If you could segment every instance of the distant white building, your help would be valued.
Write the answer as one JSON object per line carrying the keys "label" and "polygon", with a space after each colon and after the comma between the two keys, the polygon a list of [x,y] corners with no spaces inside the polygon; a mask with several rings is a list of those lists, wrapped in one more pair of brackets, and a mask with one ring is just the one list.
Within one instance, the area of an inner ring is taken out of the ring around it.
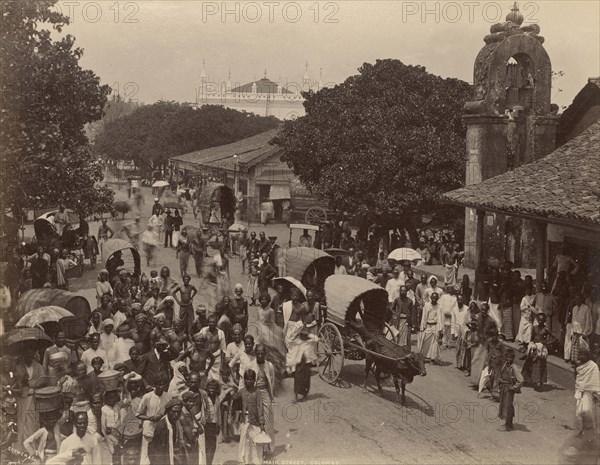
{"label": "distant white building", "polygon": [[266,69],[263,78],[240,85],[239,83],[232,84],[230,70],[227,82],[213,82],[207,76],[203,61],[203,67],[200,77],[200,85],[196,90],[196,108],[205,105],[220,105],[240,111],[250,112],[262,116],[274,116],[279,119],[284,120],[294,119],[305,114],[301,92],[310,90],[317,91],[323,87],[321,69],[319,81],[312,81],[308,72],[308,63],[306,64],[301,86],[299,83],[282,83],[280,78],[276,83],[268,78]]}

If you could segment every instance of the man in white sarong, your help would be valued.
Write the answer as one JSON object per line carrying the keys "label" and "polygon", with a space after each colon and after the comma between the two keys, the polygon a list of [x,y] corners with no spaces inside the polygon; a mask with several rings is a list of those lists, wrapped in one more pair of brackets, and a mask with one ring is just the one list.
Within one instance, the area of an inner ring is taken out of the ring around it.
{"label": "man in white sarong", "polygon": [[457,306],[457,302],[456,298],[453,294],[455,289],[448,287],[445,294],[441,295],[437,304],[441,307],[443,318],[443,325],[442,332],[443,330],[442,344],[445,349],[455,345],[452,336],[452,320],[453,314],[456,310]]}
{"label": "man in white sarong", "polygon": [[439,342],[443,329],[443,313],[441,307],[438,303],[438,295],[435,291],[430,297],[431,301],[425,303],[422,316],[417,350],[422,354],[425,359],[429,359],[434,363],[441,361],[440,348]]}
{"label": "man in white sarong", "polygon": [[227,348],[225,334],[222,330],[217,328],[217,318],[216,314],[211,314],[208,318],[208,325],[200,330],[198,334],[206,337],[209,350],[210,350],[214,357],[214,362],[208,374],[208,379],[220,380],[220,373],[221,367]]}
{"label": "man in white sarong", "polygon": [[303,347],[308,344],[313,345],[312,340],[304,341],[301,339],[300,334],[304,326],[304,321],[308,313],[308,308],[306,303],[300,303],[300,291],[294,288],[291,292],[291,300],[283,304],[284,328],[284,341],[287,349],[286,360],[286,371],[289,375],[294,372],[298,364],[301,360],[303,352]]}
{"label": "man in white sarong", "polygon": [[576,368],[575,393],[575,398],[577,403],[576,410],[576,414],[579,430],[583,432],[584,430],[597,429],[598,425],[597,410],[596,403],[600,397],[600,370],[597,364],[590,359],[590,351],[585,348],[581,348],[579,354],[579,359],[580,363]]}

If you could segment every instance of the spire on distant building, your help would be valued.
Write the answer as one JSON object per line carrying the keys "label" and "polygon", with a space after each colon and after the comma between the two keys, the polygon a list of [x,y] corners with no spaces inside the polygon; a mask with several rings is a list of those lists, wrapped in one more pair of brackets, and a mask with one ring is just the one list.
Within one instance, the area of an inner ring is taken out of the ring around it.
{"label": "spire on distant building", "polygon": [[200,76],[202,81],[205,81],[207,77],[206,75],[205,66],[205,59],[203,59],[203,63],[202,70]]}
{"label": "spire on distant building", "polygon": [[264,77],[266,80],[267,76],[267,68],[265,68],[264,73]]}
{"label": "spire on distant building", "polygon": [[305,72],[303,76],[303,83],[302,87],[304,91],[308,91],[310,88],[310,78],[308,72],[308,61],[306,61],[305,68]]}
{"label": "spire on distant building", "polygon": [[232,87],[231,80],[231,70],[229,67],[228,74],[228,79],[226,83],[226,92],[230,92]]}
{"label": "spire on distant building", "polygon": [[318,90],[321,90],[323,86],[323,68],[321,67],[320,69],[318,85]]}

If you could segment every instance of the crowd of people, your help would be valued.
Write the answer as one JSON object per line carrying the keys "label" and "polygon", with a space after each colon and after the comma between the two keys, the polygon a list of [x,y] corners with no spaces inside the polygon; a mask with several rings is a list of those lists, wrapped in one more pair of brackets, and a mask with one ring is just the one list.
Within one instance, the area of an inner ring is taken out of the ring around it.
{"label": "crowd of people", "polygon": [[[318,329],[324,321],[326,302],[321,288],[308,289],[304,297],[298,289],[274,285],[272,279],[278,275],[276,238],[245,231],[234,241],[224,232],[213,257],[208,257],[210,231],[206,228],[190,232],[156,201],[145,232],[132,233],[130,240],[146,251],[148,267],[155,265],[155,247],[174,248],[180,267],[181,282],[172,277],[168,266],[142,274],[139,280],[121,268],[115,280],[106,268],[100,271],[96,285],[97,302],[84,337],[71,340],[60,330],[53,335],[54,344],[41,353],[31,350],[2,357],[3,402],[14,398],[16,434],[11,449],[46,463],[211,464],[219,443],[239,440],[239,461],[259,464],[274,452],[276,427],[273,403],[283,378],[294,377],[294,395],[298,402],[308,398],[312,368],[317,365],[316,344]],[[455,350],[456,367],[472,377],[480,392],[499,393],[499,416],[505,420],[507,430],[513,430],[514,395],[527,385],[541,391],[547,380],[546,357],[562,343],[565,359],[575,367],[577,408],[582,430],[595,424],[594,396],[600,395],[597,346],[600,341],[600,309],[596,288],[587,281],[578,287],[568,274],[571,269],[567,258],[558,259],[557,279],[535,293],[533,279],[505,266],[487,266],[475,290],[467,275],[457,279],[462,256],[455,243],[448,239],[441,256],[445,269],[441,284],[435,275],[416,274],[410,263],[388,259],[372,235],[362,242],[345,221],[325,229],[314,239],[305,230],[302,245],[344,250],[335,257],[334,274],[359,276],[382,286],[389,293],[385,319],[390,329],[386,336],[410,350],[416,333],[416,350],[429,362],[442,365],[442,350]],[[229,262],[231,254],[239,254],[246,285],[230,283]],[[98,234],[100,247],[114,234],[104,222]],[[520,344],[523,368],[518,370],[510,340]],[[188,271],[190,257],[195,260],[196,284]],[[48,282],[47,273],[35,282],[40,288]],[[31,261],[47,260],[42,249]],[[62,399],[58,405],[47,401],[54,396]],[[205,301],[197,303],[199,293]]]}
{"label": "crowd of people", "polygon": [[[316,362],[314,295],[310,292],[305,303],[297,292],[287,293],[279,286],[272,300],[268,291],[272,278],[277,275],[269,240],[261,232],[258,239],[253,232],[241,248],[248,265],[249,286],[230,285],[228,242],[222,241],[215,255],[208,260],[206,230],[198,230],[189,254],[195,256],[199,283],[194,285],[187,271],[187,261],[181,260],[188,230],[182,228],[175,252],[180,259],[182,282],[172,278],[168,266],[142,274],[138,282],[130,272],[118,267],[115,279],[107,268],[99,271],[96,287],[96,307],[90,316],[89,327],[84,337],[70,341],[62,330],[53,335],[54,344],[41,353],[25,346],[22,355],[6,355],[2,360],[3,380],[3,400],[14,398],[16,434],[11,448],[47,463],[126,463],[157,464],[212,463],[218,443],[239,439],[239,459],[244,463],[259,463],[275,449],[275,433],[273,401],[282,378],[292,376],[297,401],[306,400],[310,389],[311,368]],[[45,406],[37,394],[46,388],[55,386],[63,401],[60,405]],[[208,301],[199,305],[193,302],[200,288]],[[255,308],[257,320],[249,325],[249,310]],[[248,289],[250,301],[243,294]]]}
{"label": "crowd of people", "polygon": [[[535,293],[533,278],[528,275],[521,279],[519,272],[506,266],[489,267],[475,299],[467,274],[460,283],[452,284],[449,279],[440,287],[436,276],[423,274],[417,281],[409,264],[392,269],[392,276],[385,284],[389,299],[388,322],[391,328],[390,336],[399,344],[411,348],[411,333],[417,333],[417,349],[427,362],[442,364],[442,350],[455,349],[455,367],[473,379],[480,393],[486,390],[493,396],[498,393],[500,402],[499,415],[508,430],[514,429],[513,420],[514,414],[513,399],[523,386],[542,392],[547,381],[547,358],[549,354],[563,353],[566,362],[572,365],[577,377],[576,385],[577,413],[581,429],[594,429],[597,425],[595,402],[600,401],[600,374],[597,367],[600,362],[600,305],[596,288],[586,281],[577,288],[572,282],[570,298],[565,304],[563,326],[554,327],[549,321],[561,310],[556,295],[564,276],[559,272],[551,294],[547,283],[543,283],[540,292]],[[518,369],[513,363],[519,352],[523,363],[522,369]],[[367,278],[376,282],[381,274],[368,272]],[[518,353],[511,346],[512,342],[517,342]]]}

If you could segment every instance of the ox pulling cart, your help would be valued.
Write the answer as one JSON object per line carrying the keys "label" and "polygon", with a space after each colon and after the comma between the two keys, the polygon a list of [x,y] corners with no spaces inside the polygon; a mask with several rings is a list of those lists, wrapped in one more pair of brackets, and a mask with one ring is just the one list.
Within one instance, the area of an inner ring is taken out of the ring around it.
{"label": "ox pulling cart", "polygon": [[[317,345],[318,370],[321,379],[332,385],[338,380],[344,365],[344,359],[366,359],[365,381],[364,386],[365,393],[368,375],[373,367],[379,391],[381,392],[380,373],[392,375],[398,398],[404,403],[405,385],[411,382],[416,374],[426,375],[422,355],[413,353],[390,340],[391,329],[386,322],[388,294],[382,287],[360,277],[344,275],[332,275],[325,282],[325,294],[327,305],[324,324],[319,329]],[[400,398],[400,386],[403,392]]]}

